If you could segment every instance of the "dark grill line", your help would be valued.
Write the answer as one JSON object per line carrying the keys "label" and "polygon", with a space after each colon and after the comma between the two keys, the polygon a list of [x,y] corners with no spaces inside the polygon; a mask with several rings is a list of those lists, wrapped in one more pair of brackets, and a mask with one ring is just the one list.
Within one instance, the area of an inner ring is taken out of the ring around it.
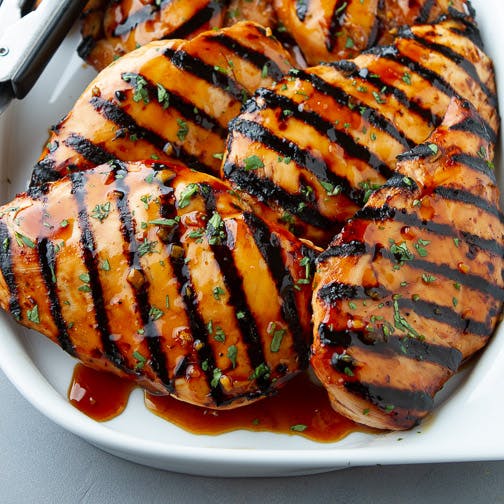
{"label": "dark grill line", "polygon": [[322,263],[328,259],[332,257],[339,257],[360,256],[366,254],[366,245],[364,242],[353,240],[352,241],[335,245],[331,245],[318,256],[317,262],[318,264]]}
{"label": "dark grill line", "polygon": [[334,5],[333,11],[331,15],[331,18],[325,42],[326,49],[330,52],[334,49],[336,37],[344,20],[346,14],[346,10],[348,6],[348,2],[341,0],[337,0]]}
{"label": "dark grill line", "polygon": [[240,86],[236,81],[225,74],[215,69],[215,67],[206,63],[199,58],[191,55],[183,50],[175,50],[167,47],[163,54],[179,69],[207,82],[210,86],[217,87],[240,102],[245,101],[249,96],[245,89]]}
{"label": "dark grill line", "polygon": [[11,238],[7,227],[4,221],[0,220],[0,269],[9,291],[9,310],[12,315],[17,321],[21,320],[22,312],[20,304],[18,287],[13,269],[13,265],[11,251]]}
{"label": "dark grill line", "polygon": [[[199,365],[205,374],[206,380],[212,397],[216,405],[220,405],[225,403],[224,395],[220,386],[212,387],[211,382],[213,378],[213,371],[216,367],[215,361],[209,341],[209,333],[206,325],[199,310],[198,301],[192,282],[190,269],[185,260],[185,253],[175,255],[170,253],[168,248],[168,255],[170,263],[177,281],[179,295],[183,301],[192,336],[195,340],[199,340],[203,343],[200,349],[197,351],[198,355]],[[161,199],[160,212],[162,218],[174,219],[178,216],[173,202],[165,194]],[[171,241],[171,247],[176,246],[180,252],[185,251],[180,241],[180,235],[178,229],[174,231]],[[207,363],[206,369],[203,369],[203,362]]]}
{"label": "dark grill line", "polygon": [[426,411],[430,411],[434,405],[433,399],[426,392],[376,385],[369,383],[354,381],[347,381],[344,385],[348,391],[369,401],[376,406],[388,412],[392,407],[391,415],[396,408],[408,410],[413,410],[421,412]]}
{"label": "dark grill line", "polygon": [[240,58],[251,63],[261,72],[266,71],[268,76],[278,82],[284,75],[277,63],[266,56],[264,54],[242,44],[230,36],[223,33],[219,33],[217,34],[208,36],[208,40],[211,42],[216,42],[236,54]]}
{"label": "dark grill line", "polygon": [[439,186],[435,188],[434,193],[446,199],[474,206],[489,214],[493,215],[498,218],[502,222],[504,222],[504,216],[500,210],[496,206],[492,205],[485,199],[462,189],[448,187],[446,186]]}
{"label": "dark grill line", "polygon": [[76,152],[81,155],[89,162],[96,166],[107,162],[114,158],[112,154],[78,134],[72,132],[64,141],[65,145],[71,148]]}
{"label": "dark grill line", "polygon": [[70,175],[72,187],[72,194],[77,202],[78,212],[78,220],[81,232],[82,259],[89,275],[89,281],[90,293],[93,301],[97,331],[100,333],[104,354],[113,364],[126,372],[131,373],[130,369],[126,367],[124,357],[120,352],[115,342],[111,340],[110,336],[112,333],[104,303],[104,297],[95,254],[96,246],[93,234],[91,230],[86,204],[86,192],[85,188],[87,180],[85,172],[78,172]]}
{"label": "dark grill line", "polygon": [[[468,331],[478,336],[486,336],[491,332],[489,327],[484,323],[468,318],[464,318],[452,308],[435,303],[422,300],[413,301],[405,298],[399,298],[397,301],[399,308],[404,308],[412,311],[421,317],[436,320],[441,323],[444,323],[456,329],[464,332]],[[327,304],[332,305],[338,301],[365,300],[383,300],[387,297],[390,298],[392,294],[391,292],[382,287],[369,287],[346,284],[334,281],[319,289],[317,297]],[[390,305],[390,300],[383,301],[386,305]]]}
{"label": "dark grill line", "polygon": [[[402,55],[400,57],[388,55],[386,57],[407,67],[412,71],[428,81],[434,86],[450,98],[457,97],[463,99],[443,77],[432,70],[428,69],[417,62],[406,56]],[[482,123],[492,138],[492,142],[495,142],[497,138],[496,132],[491,128],[487,121],[478,114]]]}
{"label": "dark grill line", "polygon": [[[113,34],[114,37],[120,37],[129,34],[133,30],[140,24],[150,20],[154,17],[154,14],[160,11],[161,6],[150,4],[144,6],[136,11],[130,14],[120,23],[115,27]],[[166,3],[166,0],[165,0],[161,3]]]}
{"label": "dark grill line", "polygon": [[326,324],[323,323],[318,326],[318,335],[323,345],[339,347],[338,349],[347,349],[354,346],[359,348],[363,348],[370,352],[383,355],[386,358],[393,358],[399,356],[420,361],[424,361],[434,363],[447,368],[453,371],[457,370],[462,360],[462,355],[460,351],[452,347],[439,345],[406,336],[401,336],[397,334],[389,335],[383,340],[373,339],[373,334],[368,335],[361,331],[351,331],[347,329],[339,331],[333,330]]}
{"label": "dark grill line", "polygon": [[282,306],[281,308],[282,316],[288,326],[293,338],[293,342],[296,352],[299,357],[300,367],[302,369],[306,367],[308,362],[308,349],[303,337],[303,331],[301,326],[297,309],[294,285],[294,281],[289,270],[285,265],[282,256],[282,251],[280,246],[279,239],[274,233],[271,233],[266,224],[254,214],[248,212],[244,212],[244,219],[252,234],[256,245],[268,267],[270,274],[274,280],[277,288],[278,293],[282,299]]}
{"label": "dark grill line", "polygon": [[284,157],[289,157],[300,166],[306,169],[316,176],[319,180],[330,183],[335,187],[340,186],[341,192],[361,207],[363,200],[363,191],[351,187],[347,179],[334,174],[329,168],[324,160],[315,156],[307,150],[301,148],[293,142],[281,137],[274,135],[270,130],[255,122],[245,119],[237,118],[232,121],[229,126],[231,132],[238,132],[253,142],[263,143],[265,147],[274,151],[278,154]]}
{"label": "dark grill line", "polygon": [[[408,110],[418,115],[429,125],[433,127],[441,124],[443,118],[434,114],[429,108],[424,108],[421,103],[416,100],[415,97],[408,97],[404,91],[390,84],[385,83],[378,74],[371,72],[366,68],[358,68],[353,61],[350,65],[346,62],[341,61],[328,64],[350,76],[359,78],[374,85],[384,96],[392,96],[402,105]],[[372,53],[377,51],[368,50]],[[352,67],[349,72],[348,70],[350,66]]]}
{"label": "dark grill line", "polygon": [[472,156],[464,153],[456,154],[451,156],[452,160],[456,162],[464,165],[470,169],[481,173],[488,177],[492,182],[496,182],[495,172],[491,169],[489,164],[486,160],[479,157]]}
{"label": "dark grill line", "polygon": [[66,323],[62,315],[61,308],[56,283],[56,260],[54,246],[46,237],[39,241],[37,248],[41,274],[43,278],[46,287],[51,315],[58,330],[58,341],[63,350],[76,358],[75,348],[68,332]]}
{"label": "dark grill line", "polygon": [[485,141],[493,143],[495,142],[495,137],[493,132],[486,123],[482,123],[481,120],[478,120],[471,117],[467,117],[467,118],[460,122],[450,127],[451,130],[459,131],[463,131],[472,133],[478,136]]}
{"label": "dark grill line", "polygon": [[409,27],[401,31],[400,36],[413,40],[430,51],[437,52],[451,61],[461,68],[480,86],[482,90],[489,98],[490,105],[495,106],[497,102],[497,98],[496,96],[481,79],[474,64],[463,56],[447,46],[430,41],[413,33]]}
{"label": "dark grill line", "polygon": [[[124,130],[130,135],[136,135],[138,138],[143,139],[158,149],[163,151],[168,141],[168,140],[149,129],[142,127],[136,122],[134,118],[112,102],[94,96],[90,101],[95,110],[109,120]],[[213,169],[205,164],[194,155],[186,151],[184,147],[179,145],[172,145],[177,158],[185,162],[189,167],[205,173],[214,173]],[[109,160],[114,156],[110,155]]]}
{"label": "dark grill line", "polygon": [[[134,297],[143,324],[144,334],[150,353],[150,360],[152,368],[170,393],[174,393],[174,386],[167,368],[167,356],[162,348],[160,335],[155,323],[151,319],[149,312],[151,307],[149,302],[148,281],[144,283],[139,289],[132,287]],[[116,163],[113,172],[115,176],[116,198],[115,203],[117,207],[121,224],[120,229],[124,244],[128,247],[124,251],[129,269],[138,271],[140,275],[146,276],[140,263],[140,257],[138,253],[138,243],[136,239],[136,225],[130,209],[127,195],[131,193],[126,181],[127,172],[121,163]]]}
{"label": "dark grill line", "polygon": [[[196,105],[168,87],[167,91],[169,96],[169,109],[175,109],[182,116],[189,121],[206,130],[214,133],[224,139],[227,135],[227,128],[221,126],[215,118],[204,111],[196,107]],[[94,97],[91,102],[95,108],[102,106],[108,106],[107,103],[111,104],[114,108],[110,107],[110,120],[113,120],[114,115],[117,115],[119,121],[123,116],[127,124],[131,116],[126,115],[121,108],[114,105],[113,102]],[[144,75],[132,73],[127,73],[126,76],[135,79],[135,85],[138,78],[143,78],[147,83],[146,89],[147,89],[150,101],[161,105],[157,99],[158,93],[157,84],[151,81]]]}
{"label": "dark grill line", "polygon": [[[233,307],[235,312],[235,317],[242,336],[247,345],[247,352],[252,368],[256,368],[265,361],[261,338],[254,315],[249,306],[246,294],[243,287],[243,280],[241,272],[237,268],[232,253],[228,245],[229,239],[235,239],[230,235],[230,231],[224,226],[226,236],[221,243],[209,245],[217,262],[230,298],[230,303]],[[215,195],[211,187],[208,184],[202,192],[204,196],[207,216],[210,216],[217,211],[217,207],[215,199]],[[269,380],[258,384],[262,387],[267,387]],[[242,317],[236,316],[241,311]]]}
{"label": "dark grill line", "polygon": [[386,220],[392,218],[409,226],[416,227],[441,236],[446,236],[455,238],[462,236],[470,247],[476,247],[501,257],[504,255],[504,246],[491,239],[486,239],[464,231],[458,231],[451,225],[437,223],[431,220],[420,220],[417,215],[409,213],[402,209],[395,209],[386,205],[379,208],[368,206],[358,212],[355,217],[364,220]]}
{"label": "dark grill line", "polygon": [[243,166],[236,165],[226,162],[223,169],[226,178],[231,181],[247,193],[257,198],[261,201],[265,201],[269,202],[273,201],[277,202],[280,207],[293,215],[295,215],[308,224],[317,227],[326,229],[331,228],[336,229],[344,223],[342,222],[333,221],[321,215],[317,209],[308,204],[303,206],[304,201],[300,196],[289,193],[277,185],[270,179],[258,177],[255,173],[245,170]]}
{"label": "dark grill line", "polygon": [[419,14],[417,18],[415,19],[414,24],[423,24],[427,22],[429,18],[431,12],[435,4],[435,0],[426,0],[424,4],[422,6]]}
{"label": "dark grill line", "polygon": [[200,29],[214,17],[222,8],[222,0],[213,0],[201,9],[184,23],[174,30],[162,38],[178,39],[186,39],[190,35]]}
{"label": "dark grill line", "polygon": [[[294,75],[302,80],[308,82],[313,86],[315,90],[333,99],[340,105],[350,110],[350,104],[361,113],[359,114],[373,126],[389,135],[406,148],[411,148],[417,143],[407,137],[407,133],[399,130],[393,122],[389,120],[377,109],[365,104],[355,96],[348,94],[341,88],[329,83],[318,76],[314,74],[303,71],[296,70]],[[356,100],[355,104],[351,100]]]}

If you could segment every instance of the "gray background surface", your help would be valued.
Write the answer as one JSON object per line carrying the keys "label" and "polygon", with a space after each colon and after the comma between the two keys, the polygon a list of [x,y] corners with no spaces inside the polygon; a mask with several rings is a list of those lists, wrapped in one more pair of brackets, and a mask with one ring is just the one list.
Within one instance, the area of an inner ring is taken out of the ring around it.
{"label": "gray background surface", "polygon": [[250,503],[272,504],[283,503],[343,503],[347,504],[414,503],[504,503],[504,462],[441,464],[356,468],[313,476],[287,478],[257,479],[226,479],[197,477],[165,472],[130,463],[105,453],[67,432],[44,417],[23,398],[0,371],[0,396],[2,403],[0,410],[0,504],[133,503],[217,503],[221,504]]}

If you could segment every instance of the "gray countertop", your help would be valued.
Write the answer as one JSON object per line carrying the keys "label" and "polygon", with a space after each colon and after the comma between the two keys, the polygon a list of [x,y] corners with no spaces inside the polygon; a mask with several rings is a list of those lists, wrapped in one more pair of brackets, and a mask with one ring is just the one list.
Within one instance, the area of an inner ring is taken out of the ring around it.
{"label": "gray countertop", "polygon": [[226,479],[197,477],[165,472],[133,464],[105,453],[67,432],[44,417],[23,398],[0,371],[0,396],[2,403],[0,410],[0,500],[1,504],[88,503],[192,503],[196,502],[211,503],[304,503],[308,502],[357,504],[400,503],[445,503],[450,501],[458,503],[504,503],[504,462],[441,464],[355,468],[313,476],[264,479]]}

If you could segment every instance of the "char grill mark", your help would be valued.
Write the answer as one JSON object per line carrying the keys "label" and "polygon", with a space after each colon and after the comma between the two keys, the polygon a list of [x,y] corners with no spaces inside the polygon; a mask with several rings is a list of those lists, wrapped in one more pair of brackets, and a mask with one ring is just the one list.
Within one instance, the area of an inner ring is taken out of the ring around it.
{"label": "char grill mark", "polygon": [[[224,229],[225,237],[222,238],[222,243],[210,244],[210,248],[218,264],[225,285],[229,293],[229,297],[230,301],[233,305],[236,319],[241,335],[247,346],[247,352],[252,368],[255,369],[261,364],[265,362],[261,339],[258,329],[256,321],[248,303],[246,295],[243,288],[243,280],[241,272],[237,268],[233,256],[228,244],[230,240],[234,240],[232,235],[224,224]],[[209,185],[205,185],[201,187],[201,192],[204,198],[207,217],[210,218],[217,210],[215,196],[213,189]],[[265,380],[263,375],[258,383],[261,388],[267,388],[269,384],[269,380]],[[242,313],[239,318],[237,313]]]}
{"label": "char grill mark", "polygon": [[432,10],[436,3],[436,0],[426,0],[423,4],[420,10],[418,17],[414,20],[414,24],[421,24],[426,23],[429,19]]}
{"label": "char grill mark", "polygon": [[295,350],[300,360],[300,369],[307,367],[307,350],[299,317],[296,304],[296,298],[294,286],[294,281],[290,272],[284,263],[278,237],[268,229],[267,225],[258,216],[245,211],[244,216],[245,221],[251,232],[255,243],[267,265],[271,276],[274,280],[277,287],[278,293],[282,299],[281,313],[284,320],[289,328],[291,335],[292,333]]}
{"label": "char grill mark", "polygon": [[[225,398],[220,386],[212,387],[213,373],[217,368],[210,343],[208,329],[199,310],[199,303],[192,282],[190,265],[187,263],[183,245],[180,239],[180,231],[176,227],[172,234],[171,247],[176,247],[179,252],[176,256],[173,254],[169,254],[169,261],[177,280],[179,296],[182,298],[191,333],[193,337],[200,340],[203,344],[197,349],[198,359],[198,364],[205,374],[207,384],[211,395],[216,405],[221,405],[225,403]],[[174,219],[178,216],[174,205],[166,204],[161,203],[161,218]],[[206,366],[202,365],[206,362]]]}
{"label": "char grill mark", "polygon": [[76,152],[84,157],[87,161],[93,165],[98,165],[103,164],[113,159],[114,156],[101,147],[95,144],[90,140],[76,133],[72,133],[64,140],[64,144],[68,147],[72,148]]}
{"label": "char grill mark", "polygon": [[432,410],[434,403],[432,398],[427,392],[389,387],[356,381],[346,381],[343,386],[349,391],[366,399],[376,406],[393,415],[397,409],[413,410],[417,412],[426,412]]}
{"label": "char grill mark", "polygon": [[[418,115],[425,123],[435,127],[442,123],[442,117],[435,114],[429,109],[422,106],[422,104],[413,97],[408,97],[404,91],[390,84],[383,81],[378,74],[371,72],[366,68],[355,69],[354,76],[368,82],[378,88],[383,95],[388,96],[392,96],[402,105],[408,110]],[[336,62],[330,65],[339,68],[338,62]]]}
{"label": "char grill mark", "polygon": [[[127,182],[127,172],[121,163],[117,163],[112,172],[115,178],[116,198],[115,203],[118,211],[121,224],[120,229],[121,235],[126,248],[124,249],[128,266],[131,270],[135,270],[145,277],[140,261],[140,256],[138,250],[139,244],[136,238],[136,224],[131,212],[127,195],[130,191]],[[141,319],[145,337],[149,349],[152,368],[170,393],[175,392],[174,387],[167,368],[167,357],[162,349],[160,335],[155,323],[151,318],[150,313],[151,306],[149,302],[149,285],[147,281],[138,288],[133,288],[133,293]]]}
{"label": "char grill mark", "polygon": [[[398,310],[404,310],[409,312],[413,312],[421,318],[434,320],[445,324],[455,329],[478,336],[485,336],[490,332],[490,327],[486,324],[467,317],[464,317],[455,311],[450,307],[443,306],[439,304],[418,299],[414,301],[403,298],[393,300]],[[334,282],[326,285],[318,291],[317,297],[325,303],[329,305],[334,305],[339,301],[357,301],[377,299],[384,299],[384,305],[387,306],[391,305],[392,294],[381,287],[373,287],[367,288],[362,286],[343,284],[338,282]],[[502,301],[502,288],[500,291]],[[495,312],[489,315],[494,316]],[[385,301],[386,296],[389,300]]]}
{"label": "char grill mark", "polygon": [[430,41],[413,33],[409,27],[401,30],[400,36],[414,41],[426,49],[430,52],[436,52],[450,60],[464,70],[481,88],[483,92],[488,98],[491,106],[496,106],[497,102],[497,96],[493,92],[489,90],[486,84],[482,81],[474,64],[462,55],[458,53],[448,46],[433,42]]}
{"label": "char grill mark", "polygon": [[459,188],[453,188],[445,186],[439,186],[434,189],[434,193],[445,199],[469,205],[476,207],[484,212],[499,218],[500,222],[504,222],[504,215],[497,207],[491,204],[484,198],[477,196],[472,193]]}
{"label": "char grill mark", "polygon": [[491,182],[496,183],[495,171],[491,169],[491,164],[480,157],[477,157],[462,153],[458,154],[454,154],[451,159],[456,162],[464,165],[474,171],[481,173],[489,178]]}
{"label": "char grill mark", "polygon": [[49,301],[49,306],[52,318],[58,330],[57,338],[60,346],[69,354],[76,357],[76,352],[70,336],[67,329],[67,325],[62,315],[60,302],[56,285],[56,256],[53,243],[44,238],[39,241],[37,248],[38,258],[41,272],[47,292],[47,297]]}
{"label": "char grill mark", "polygon": [[280,80],[284,75],[282,71],[276,63],[264,54],[242,44],[230,36],[223,33],[220,33],[207,38],[210,41],[215,42],[237,55],[241,59],[247,61],[254,65],[260,72],[263,72],[276,81]]}
{"label": "char grill mark", "polygon": [[[268,89],[262,89],[258,91],[257,96],[265,100],[266,106],[273,108],[278,108],[283,111],[291,111],[291,116],[304,123],[312,127],[322,136],[327,136],[331,142],[334,142],[343,147],[348,156],[366,163],[374,169],[384,177],[388,178],[392,176],[394,172],[391,168],[366,147],[357,143],[353,136],[338,129],[333,124],[322,117],[316,112],[304,109],[299,111],[298,104],[285,96],[279,95]],[[402,137],[400,142],[407,148],[408,144]],[[328,180],[327,174],[322,174],[322,180]],[[346,194],[352,193],[348,188]],[[310,170],[310,164],[306,167]],[[317,173],[314,174],[321,179]],[[348,187],[348,181],[345,185]]]}
{"label": "char grill mark", "polygon": [[12,240],[7,227],[3,221],[0,221],[0,268],[8,288],[9,292],[9,311],[16,320],[21,320],[22,314],[19,297],[19,292],[15,275],[13,269],[11,246],[11,240]]}
{"label": "char grill mark", "polygon": [[392,218],[408,226],[420,228],[432,233],[442,236],[447,236],[455,238],[462,237],[469,246],[475,246],[480,249],[500,257],[504,256],[504,246],[494,240],[486,239],[468,232],[463,231],[459,231],[449,224],[445,224],[437,223],[431,220],[421,220],[418,216],[413,213],[409,213],[403,210],[399,211],[387,205],[381,207],[367,206],[358,212],[355,217],[362,220],[377,221]]}
{"label": "char grill mark", "polygon": [[260,178],[250,171],[245,171],[243,166],[238,166],[232,163],[226,162],[223,167],[223,171],[226,177],[242,190],[248,194],[255,197],[261,201],[277,201],[279,205],[289,213],[297,215],[305,222],[311,225],[322,228],[334,227],[338,224],[324,217],[310,204],[306,204],[305,200],[299,195],[289,193],[277,185],[272,180],[265,178]]}
{"label": "char grill mark", "polygon": [[127,372],[132,372],[127,367],[124,357],[115,343],[110,337],[112,333],[104,303],[104,296],[95,255],[96,246],[90,224],[86,206],[86,192],[85,187],[87,179],[85,172],[79,172],[70,175],[72,186],[72,193],[76,201],[78,208],[78,221],[81,232],[81,242],[82,258],[89,276],[89,280],[90,294],[92,298],[97,329],[100,334],[104,355],[117,367]]}
{"label": "char grill mark", "polygon": [[247,91],[242,87],[233,79],[227,75],[215,69],[215,67],[206,63],[199,58],[191,55],[183,50],[176,50],[169,48],[164,50],[164,55],[179,69],[205,81],[212,86],[217,87],[238,101],[243,102],[249,97]]}
{"label": "char grill mark", "polygon": [[259,123],[244,119],[238,118],[230,122],[230,128],[231,134],[237,132],[244,136],[253,142],[257,142],[263,144],[265,148],[275,151],[278,155],[292,159],[297,164],[309,171],[317,177],[317,179],[331,184],[335,187],[340,186],[344,194],[357,204],[362,204],[363,198],[363,191],[350,188],[348,180],[331,172],[324,160],[314,155],[310,151],[301,148],[293,142],[281,137],[277,136]]}
{"label": "char grill mark", "polygon": [[327,248],[318,256],[317,261],[319,264],[323,262],[327,259],[331,257],[341,257],[358,256],[366,254],[366,244],[360,241],[354,240],[349,242],[333,246],[331,245]]}
{"label": "char grill mark", "polygon": [[371,340],[367,338],[363,331],[349,330],[347,329],[338,331],[330,328],[327,324],[321,324],[318,329],[318,335],[324,345],[336,347],[339,354],[347,351],[353,347],[363,348],[368,352],[390,358],[401,357],[408,358],[413,360],[430,362],[446,368],[453,372],[457,370],[462,361],[462,355],[460,351],[452,347],[435,344],[406,336],[402,336],[397,334],[390,334],[383,341],[379,340]]}
{"label": "char grill mark", "polygon": [[184,22],[184,23],[168,34],[163,38],[170,38],[174,39],[176,38],[183,39],[187,38],[192,34],[203,27],[206,24],[216,15],[222,10],[223,4],[222,0],[213,0],[197,12],[189,19]]}
{"label": "char grill mark", "polygon": [[351,107],[358,110],[363,117],[373,126],[389,135],[406,148],[410,148],[414,146],[416,142],[407,137],[407,132],[402,132],[377,109],[364,104],[355,96],[351,96],[335,84],[329,83],[317,75],[302,71],[296,70],[294,74],[296,77],[310,83],[316,91],[330,97],[343,107],[350,108],[351,100],[357,100]]}
{"label": "char grill mark", "polygon": [[150,20],[153,18],[155,13],[159,12],[161,6],[153,4],[155,5],[146,5],[134,12],[130,14],[120,23],[114,28],[113,36],[118,37],[129,34],[132,31],[140,24]]}
{"label": "char grill mark", "polygon": [[[108,120],[115,124],[123,131],[127,131],[130,136],[135,135],[151,144],[158,149],[163,151],[168,141],[148,128],[141,127],[134,119],[122,109],[110,101],[95,97],[90,100],[90,102],[94,109],[101,114]],[[189,167],[205,173],[212,173],[212,168],[208,166],[195,156],[191,154],[181,145],[173,145],[177,158],[185,162]],[[203,123],[203,120],[193,122],[199,125],[198,122]],[[84,156],[84,154],[76,149],[75,150]],[[93,164],[97,164],[92,160]],[[192,118],[187,119],[192,120]]]}
{"label": "char grill mark", "polygon": [[[339,0],[335,2],[332,14],[330,20],[329,29],[326,36],[325,44],[328,52],[331,53],[336,45],[336,40],[337,34],[340,30],[340,28],[344,22],[344,19],[348,5],[347,1]],[[370,36],[370,42],[373,41],[373,43],[376,36]]]}
{"label": "char grill mark", "polygon": [[300,22],[304,22],[309,9],[309,5],[311,0],[296,0],[295,7],[297,18],[298,18]]}

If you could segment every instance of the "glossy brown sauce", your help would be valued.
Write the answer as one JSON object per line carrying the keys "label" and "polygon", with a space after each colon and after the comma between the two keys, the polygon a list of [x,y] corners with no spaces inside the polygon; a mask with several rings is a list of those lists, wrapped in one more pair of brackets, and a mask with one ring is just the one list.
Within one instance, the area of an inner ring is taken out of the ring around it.
{"label": "glossy brown sauce", "polygon": [[[168,396],[155,396],[145,391],[145,403],[147,408],[158,416],[194,434],[216,435],[240,429],[300,435],[319,442],[333,442],[341,439],[351,432],[366,432],[370,431],[341,416],[332,409],[325,390],[320,386],[312,382],[306,374],[300,374],[287,383],[276,395],[233,410],[214,410],[191,405]],[[123,380],[111,374],[91,369],[79,363],[75,369],[69,392],[70,403],[84,413],[97,421],[108,420],[120,414],[126,406],[131,390],[135,387],[134,383]]]}
{"label": "glossy brown sauce", "polygon": [[97,421],[107,421],[119,415],[125,409],[131,392],[135,387],[134,383],[120,378],[110,373],[98,371],[79,363],[75,367],[71,383],[68,390],[68,398],[71,404],[79,410],[87,415]]}

